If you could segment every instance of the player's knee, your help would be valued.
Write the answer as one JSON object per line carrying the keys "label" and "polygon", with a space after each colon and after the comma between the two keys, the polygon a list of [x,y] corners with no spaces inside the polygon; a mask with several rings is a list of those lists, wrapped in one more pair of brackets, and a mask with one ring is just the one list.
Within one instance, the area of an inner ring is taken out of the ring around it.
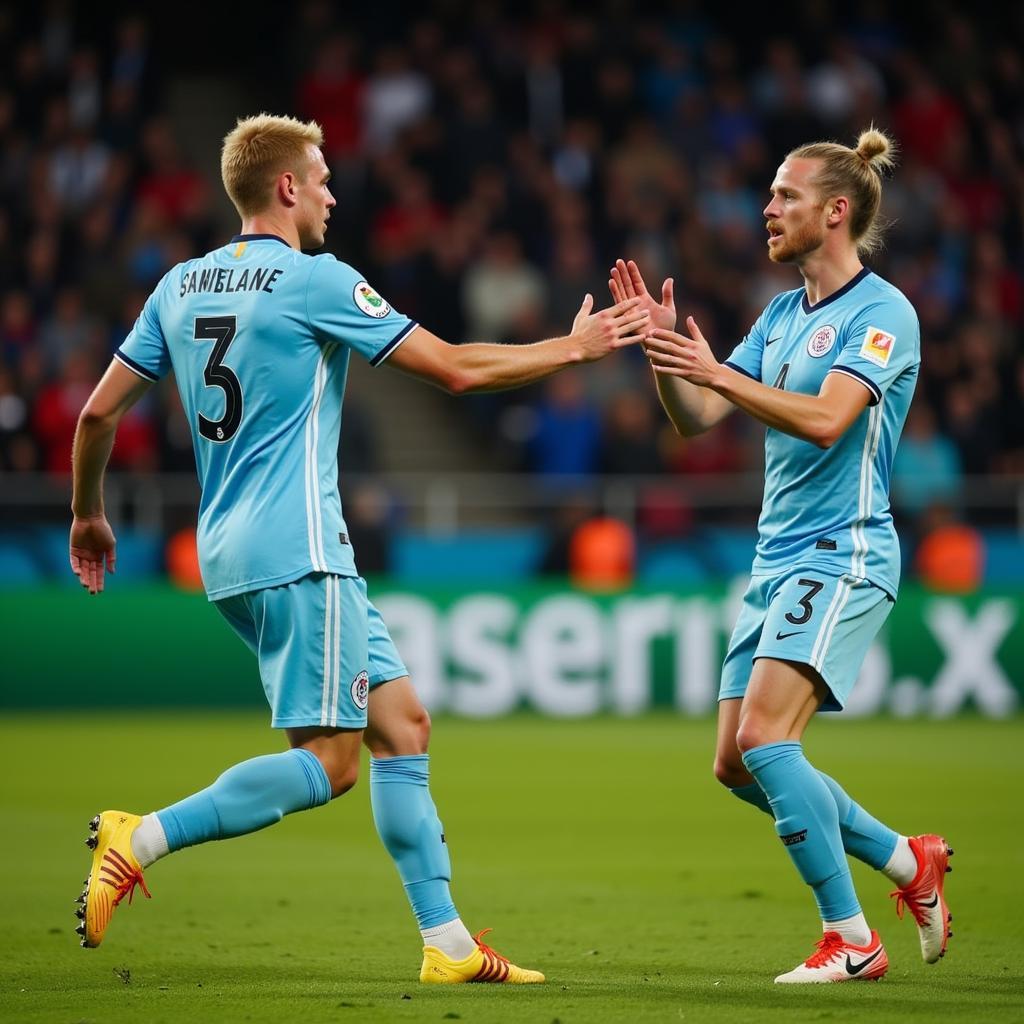
{"label": "player's knee", "polygon": [[752,778],[738,756],[732,757],[717,754],[713,769],[716,779],[724,786],[730,789],[739,788],[751,782]]}
{"label": "player's knee", "polygon": [[378,722],[376,726],[367,730],[365,741],[373,756],[379,758],[427,754],[431,729],[431,722],[429,714],[421,704],[417,703],[415,707],[382,724]]}
{"label": "player's knee", "polygon": [[411,716],[410,727],[412,738],[421,753],[427,753],[431,732],[431,719],[426,709],[421,704],[416,712]]}
{"label": "player's knee", "polygon": [[358,758],[345,761],[340,761],[324,766],[331,784],[332,800],[346,793],[354,787],[358,779],[359,769]]}
{"label": "player's knee", "polygon": [[415,709],[410,710],[397,727],[394,748],[391,753],[396,756],[407,755],[418,755],[427,753],[431,729],[431,721],[428,713],[422,705],[418,704]]}
{"label": "player's knee", "polygon": [[739,751],[743,753],[775,741],[776,738],[768,725],[755,717],[749,716],[742,720],[736,733],[736,745]]}
{"label": "player's knee", "polygon": [[359,770],[358,749],[354,755],[346,749],[339,749],[331,745],[321,744],[313,752],[320,762],[330,783],[332,799],[339,797],[353,788],[357,782]]}

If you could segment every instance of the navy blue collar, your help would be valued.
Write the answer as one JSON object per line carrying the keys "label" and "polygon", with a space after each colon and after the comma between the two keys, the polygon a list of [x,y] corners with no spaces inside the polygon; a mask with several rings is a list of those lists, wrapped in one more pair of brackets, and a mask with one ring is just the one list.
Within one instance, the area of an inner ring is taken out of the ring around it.
{"label": "navy blue collar", "polygon": [[277,241],[291,248],[290,244],[283,238],[274,234],[264,234],[241,234],[234,236],[230,239],[230,243],[247,242],[261,240],[272,240]]}
{"label": "navy blue collar", "polygon": [[869,268],[863,267],[854,277],[838,290],[813,305],[808,302],[807,294],[805,289],[802,299],[802,308],[805,314],[817,311],[846,294],[862,280],[871,273]]}

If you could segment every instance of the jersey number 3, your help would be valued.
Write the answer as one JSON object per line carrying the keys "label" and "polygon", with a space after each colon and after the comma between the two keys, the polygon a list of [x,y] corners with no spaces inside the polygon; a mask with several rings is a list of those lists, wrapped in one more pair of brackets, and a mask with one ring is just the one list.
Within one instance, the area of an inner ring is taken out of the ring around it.
{"label": "jersey number 3", "polygon": [[199,413],[198,418],[199,433],[205,438],[214,442],[226,442],[232,438],[240,426],[243,409],[243,396],[240,383],[234,372],[222,362],[236,336],[236,316],[220,316],[216,317],[196,317],[194,328],[194,341],[215,341],[211,354],[204,369],[204,379],[207,387],[218,387],[224,392],[225,400],[224,415],[218,420],[212,420]]}

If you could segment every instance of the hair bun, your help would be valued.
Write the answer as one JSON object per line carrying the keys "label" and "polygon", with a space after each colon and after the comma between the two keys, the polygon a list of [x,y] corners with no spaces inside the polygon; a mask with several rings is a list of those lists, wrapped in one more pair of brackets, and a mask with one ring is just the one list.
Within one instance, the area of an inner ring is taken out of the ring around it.
{"label": "hair bun", "polygon": [[859,135],[855,153],[878,173],[891,168],[894,164],[895,145],[890,136],[872,125]]}

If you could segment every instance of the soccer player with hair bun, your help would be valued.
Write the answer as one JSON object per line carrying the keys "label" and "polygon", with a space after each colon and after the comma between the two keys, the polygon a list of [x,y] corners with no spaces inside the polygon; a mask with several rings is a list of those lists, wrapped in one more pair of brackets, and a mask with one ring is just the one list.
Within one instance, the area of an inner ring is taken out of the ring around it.
{"label": "soccer player with hair bun", "polygon": [[522,386],[642,340],[649,316],[636,297],[596,313],[587,294],[568,335],[530,345],[448,344],[391,307],[353,268],[329,255],[308,255],[300,250],[321,248],[334,202],[318,124],[263,114],[241,120],[225,139],[221,160],[224,185],[242,220],[241,233],[204,256],[175,266],[160,281],[81,414],[74,444],[70,566],[92,595],[103,590],[105,569],[114,570],[115,540],[103,511],[103,475],[121,416],[157,381],[173,370],[190,425],[202,491],[197,538],[202,577],[209,599],[255,655],[275,727],[285,731],[290,749],[236,763],[205,789],[146,816],[110,810],[91,821],[92,866],[78,912],[83,946],[99,946],[115,908],[143,882],[143,870],[158,859],[188,846],[247,834],[342,795],[356,783],[361,743],[370,750],[370,794],[376,828],[401,877],[424,942],[420,980],[429,983],[536,983],[544,974],[515,966],[466,929],[451,898],[449,849],[429,789],[429,717],[357,569],[339,499],[337,455],[343,396],[351,351],[378,367],[385,362],[454,394]]}
{"label": "soccer player with hair bun", "polygon": [[855,149],[827,141],[802,146],[789,153],[776,173],[765,212],[769,259],[798,267],[804,286],[774,297],[727,360],[719,364],[693,317],[687,317],[685,333],[677,333],[672,279],[665,280],[659,301],[648,293],[636,264],[619,260],[608,283],[616,301],[639,296],[651,314],[652,329],[644,343],[665,412],[683,437],[704,432],[738,407],[766,425],[764,495],[755,560],[722,670],[715,775],[734,795],[773,817],[778,836],[816,900],[823,933],[810,957],[776,979],[778,983],[809,983],[877,979],[887,973],[888,959],[878,933],[868,926],[852,884],[847,854],[867,863],[894,882],[897,913],[909,910],[918,926],[923,959],[932,964],[945,954],[951,920],[943,890],[951,850],[939,835],[902,836],[870,815],[838,783],[811,765],[802,751],[802,735],[815,713],[844,707],[869,647],[896,601],[900,570],[899,543],[888,504],[892,458],[914,393],[920,362],[919,323],[906,296],[861,263],[882,241],[878,218],[883,174],[893,167],[893,140],[873,127],[861,133]]}

